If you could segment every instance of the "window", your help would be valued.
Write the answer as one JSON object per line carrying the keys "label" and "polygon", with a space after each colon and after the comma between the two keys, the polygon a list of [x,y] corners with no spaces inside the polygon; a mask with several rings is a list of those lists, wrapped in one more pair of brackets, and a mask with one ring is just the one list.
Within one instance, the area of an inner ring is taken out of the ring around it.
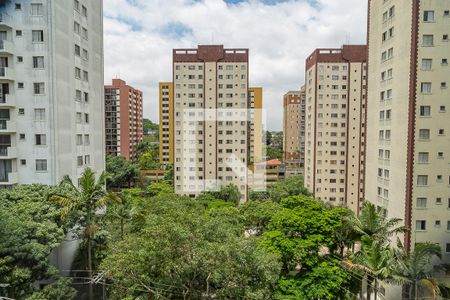
{"label": "window", "polygon": [[424,22],[433,22],[434,20],[434,11],[424,11]]}
{"label": "window", "polygon": [[439,135],[444,135],[445,134],[445,130],[443,129],[439,129],[438,132]]}
{"label": "window", "polygon": [[81,69],[77,67],[75,67],[75,78],[80,79],[81,77]]}
{"label": "window", "polygon": [[85,17],[87,17],[87,8],[84,6],[82,6],[82,15]]}
{"label": "window", "polygon": [[35,43],[40,43],[44,42],[43,30],[32,30],[32,42]]}
{"label": "window", "polygon": [[88,81],[89,80],[88,73],[87,71],[83,71],[83,79],[84,81]]}
{"label": "window", "polygon": [[442,39],[444,40],[442,41],[448,41],[449,39],[449,38],[448,34],[444,34]]}
{"label": "window", "polygon": [[75,55],[77,56],[81,56],[81,47],[79,45],[75,44]]}
{"label": "window", "polygon": [[420,129],[419,132],[419,139],[423,140],[427,140],[430,139],[430,130],[428,129]]}
{"label": "window", "polygon": [[422,59],[422,70],[431,70],[432,68],[432,59]]}
{"label": "window", "polygon": [[424,220],[417,220],[416,223],[416,230],[418,231],[422,231],[426,230],[426,221]]}
{"label": "window", "polygon": [[84,102],[89,102],[89,93],[85,92],[84,93]]}
{"label": "window", "polygon": [[19,137],[20,140],[25,140],[26,136],[25,134],[20,134]]}
{"label": "window", "polygon": [[31,6],[31,15],[34,16],[43,16],[43,4],[41,3],[32,3]]}
{"label": "window", "polygon": [[88,60],[88,51],[85,49],[83,49],[82,52],[82,57],[84,60]]}
{"label": "window", "polygon": [[87,113],[84,114],[85,118],[85,123],[87,123],[88,125],[89,121],[89,114]]}
{"label": "window", "polygon": [[47,160],[43,159],[40,159],[36,160],[36,171],[41,172],[46,172],[47,170]]}
{"label": "window", "polygon": [[417,198],[417,200],[416,207],[419,208],[426,208],[427,206],[427,198]]}
{"label": "window", "polygon": [[78,90],[76,90],[75,96],[75,100],[77,101],[81,101],[82,99],[82,91]]}
{"label": "window", "polygon": [[40,83],[35,83],[33,84],[34,90],[34,95],[43,95],[45,92],[45,86],[43,82],[38,82]]}
{"label": "window", "polygon": [[447,221],[447,231],[450,231],[450,221]]}
{"label": "window", "polygon": [[432,35],[423,35],[423,43],[422,41],[423,46],[433,46],[434,44],[434,36]]}
{"label": "window", "polygon": [[421,93],[426,94],[430,94],[432,90],[432,84],[428,82],[425,82],[421,83]]}
{"label": "window", "polygon": [[45,115],[45,109],[41,108],[37,109],[34,109],[35,117],[35,121],[45,121],[46,116]]}
{"label": "window", "polygon": [[77,112],[76,115],[76,123],[82,123],[82,114],[81,112]]}
{"label": "window", "polygon": [[83,156],[77,156],[77,165],[78,167],[82,167],[83,165]]}
{"label": "window", "polygon": [[429,161],[429,153],[427,152],[419,152],[419,163],[428,163]]}
{"label": "window", "polygon": [[81,134],[77,134],[76,137],[76,145],[81,146],[79,145],[83,145],[83,135]]}
{"label": "window", "polygon": [[80,5],[79,0],[74,0],[74,9],[78,11],[79,11],[79,7]]}
{"label": "window", "polygon": [[427,117],[431,115],[431,106],[420,106],[420,116],[425,117]]}
{"label": "window", "polygon": [[34,56],[33,59],[33,68],[36,69],[43,69],[44,67],[44,57],[42,56]]}
{"label": "window", "polygon": [[417,185],[422,186],[427,186],[428,184],[428,175],[418,175],[417,180]]}
{"label": "window", "polygon": [[87,29],[83,27],[82,30],[82,36],[84,39],[88,39],[88,30]]}
{"label": "window", "polygon": [[450,243],[446,243],[446,253],[450,253]]}
{"label": "window", "polygon": [[84,142],[85,146],[89,146],[90,144],[90,137],[87,133],[85,136],[84,134]]}
{"label": "window", "polygon": [[90,163],[90,155],[85,155],[85,165],[89,165]]}
{"label": "window", "polygon": [[22,166],[26,166],[26,160],[25,159],[21,159],[20,162]]}
{"label": "window", "polygon": [[78,34],[80,34],[80,28],[81,28],[79,23],[75,22],[74,23],[74,32]]}
{"label": "window", "polygon": [[442,89],[446,89],[447,87],[447,83],[445,82],[441,82],[441,87]]}
{"label": "window", "polygon": [[22,30],[16,30],[16,35],[17,37],[21,37],[22,35]]}
{"label": "window", "polygon": [[444,65],[448,65],[448,59],[444,58],[441,60],[441,64]]}
{"label": "window", "polygon": [[17,56],[17,61],[18,63],[22,63],[23,61],[23,56]]}
{"label": "window", "polygon": [[24,87],[24,83],[22,82],[18,82],[18,89],[23,89]]}
{"label": "window", "polygon": [[41,146],[46,145],[46,135],[44,134],[36,134],[35,137],[35,144]]}
{"label": "window", "polygon": [[15,9],[17,10],[21,10],[22,8],[20,3],[16,3],[15,5]]}
{"label": "window", "polygon": [[391,138],[391,130],[386,130],[385,133],[385,140],[390,140]]}

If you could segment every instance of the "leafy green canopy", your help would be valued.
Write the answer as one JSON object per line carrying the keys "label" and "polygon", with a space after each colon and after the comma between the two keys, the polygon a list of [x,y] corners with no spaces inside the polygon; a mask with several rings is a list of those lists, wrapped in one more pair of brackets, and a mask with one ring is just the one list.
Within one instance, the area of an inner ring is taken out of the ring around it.
{"label": "leafy green canopy", "polygon": [[147,199],[137,203],[130,230],[123,241],[111,245],[111,253],[103,262],[101,267],[112,284],[121,288],[112,288],[111,300],[126,297],[150,296],[173,299],[184,298],[198,299],[211,297],[235,299],[269,299],[278,279],[280,267],[276,254],[272,254],[263,248],[259,248],[256,240],[243,238],[244,227],[237,208],[229,207],[207,210],[200,201],[169,194]]}
{"label": "leafy green canopy", "polygon": [[41,280],[57,280],[59,276],[57,271],[50,263],[49,258],[51,251],[58,247],[65,237],[65,226],[60,221],[60,209],[55,205],[47,200],[48,194],[54,192],[56,188],[50,188],[39,185],[19,186],[9,190],[0,190],[0,283],[10,285],[7,289],[9,297],[20,299],[56,299],[63,299],[54,296],[55,288],[60,291],[64,299],[71,299],[73,295],[73,289],[69,288],[67,280],[57,282],[53,285],[48,286],[45,291],[37,292],[34,283]]}

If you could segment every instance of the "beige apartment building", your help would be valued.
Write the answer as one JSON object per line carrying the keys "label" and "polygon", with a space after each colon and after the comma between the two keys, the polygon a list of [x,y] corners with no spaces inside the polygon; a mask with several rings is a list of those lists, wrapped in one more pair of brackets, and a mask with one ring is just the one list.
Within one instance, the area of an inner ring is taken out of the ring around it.
{"label": "beige apartment building", "polygon": [[369,1],[369,63],[370,69],[368,94],[367,137],[370,142],[367,148],[366,181],[366,198],[386,210],[387,216],[402,218],[408,230],[405,235],[405,245],[407,249],[414,247],[415,243],[427,241],[440,244],[442,248],[443,262],[450,262],[450,140],[448,136],[450,132],[450,94],[448,88],[450,77],[450,69],[448,62],[450,55],[450,2],[439,0],[416,0],[412,1],[396,0]]}
{"label": "beige apartment building", "polygon": [[[250,157],[258,158],[254,151],[261,146],[251,145],[256,136],[260,136],[258,128],[251,124],[252,109],[262,104],[262,90],[249,90],[248,49],[226,49],[220,44],[210,46],[200,46],[196,49],[173,49],[173,114],[174,184],[176,193],[188,195],[194,197],[205,191],[211,190],[232,183],[238,187],[242,195],[242,202],[247,198],[248,172],[247,167]],[[255,98],[261,96],[261,101]],[[251,102],[249,96],[253,97]]]}
{"label": "beige apartment building", "polygon": [[305,185],[313,193],[316,198],[337,205],[346,205],[357,214],[364,198],[364,149],[366,86],[367,58],[367,47],[363,45],[345,45],[339,49],[317,49],[306,59],[306,112],[305,135]]}
{"label": "beige apartment building", "polygon": [[160,82],[159,85],[159,140],[160,144],[159,149],[159,159],[161,164],[166,165],[173,162],[174,147],[173,146],[173,104],[174,106],[173,97],[173,82]]}
{"label": "beige apartment building", "polygon": [[283,100],[283,159],[289,172],[296,174],[303,174],[305,149],[305,113],[306,93],[304,85],[300,91],[290,91],[284,95]]}

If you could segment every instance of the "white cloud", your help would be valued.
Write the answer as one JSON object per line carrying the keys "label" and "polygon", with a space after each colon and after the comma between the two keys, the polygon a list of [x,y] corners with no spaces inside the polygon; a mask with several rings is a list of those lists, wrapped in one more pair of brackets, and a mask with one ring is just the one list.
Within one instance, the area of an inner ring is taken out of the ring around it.
{"label": "white cloud", "polygon": [[[144,92],[144,116],[156,121],[158,120],[158,81],[172,81],[172,48],[195,47],[199,44],[222,44],[230,48],[241,47],[250,49],[250,85],[264,87],[264,105],[268,112],[268,128],[272,130],[282,130],[282,98],[284,93],[290,90],[297,89],[303,84],[305,59],[315,48],[326,47],[339,47],[345,43],[365,43],[366,37],[367,0],[317,0],[319,9],[312,6],[303,0],[292,0],[268,6],[259,0],[251,0],[235,5],[228,5],[221,0],[104,0],[105,19],[104,23],[105,41],[105,83],[118,76]],[[176,34],[181,24],[188,29],[182,36]]]}

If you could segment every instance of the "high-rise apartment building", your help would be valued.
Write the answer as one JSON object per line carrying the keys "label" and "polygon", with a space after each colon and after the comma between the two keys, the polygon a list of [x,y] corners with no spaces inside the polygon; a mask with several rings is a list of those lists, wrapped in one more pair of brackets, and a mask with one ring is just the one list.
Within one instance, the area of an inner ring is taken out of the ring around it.
{"label": "high-rise apartment building", "polygon": [[364,147],[366,88],[367,56],[367,47],[363,45],[345,45],[340,49],[317,49],[306,59],[306,78],[305,171],[305,186],[309,188],[316,198],[338,205],[345,205],[357,213],[360,209],[364,195]]}
{"label": "high-rise apartment building", "polygon": [[106,154],[116,156],[122,156],[131,161],[136,160],[136,146],[143,141],[143,96],[142,92],[126,84],[126,82],[120,79],[112,79],[112,85],[105,85],[105,119],[106,141]]}
{"label": "high-rise apartment building", "polygon": [[250,87],[249,89],[248,96],[249,100],[248,104],[249,126],[248,142],[249,148],[249,163],[261,161],[263,156],[262,139],[264,129],[263,126],[264,125],[263,118],[264,116],[262,108],[263,108],[263,88],[259,87]]}
{"label": "high-rise apartment building", "polygon": [[97,172],[104,170],[104,153],[103,56],[103,36],[102,1],[81,0],[69,1],[41,0],[37,1],[0,1],[0,186],[37,183],[55,185],[67,174],[76,182],[87,165]]}
{"label": "high-rise apartment building", "polygon": [[283,158],[287,168],[297,169],[299,173],[303,173],[304,166],[305,144],[305,110],[306,96],[305,87],[302,87],[300,91],[291,91],[285,94],[283,98]]}
{"label": "high-rise apartment building", "polygon": [[159,142],[160,140],[159,154],[160,164],[166,165],[174,162],[173,130],[174,126],[173,119],[174,116],[173,111],[174,107],[173,96],[173,82],[160,82],[159,85],[159,129]]}
{"label": "high-rise apartment building", "polygon": [[448,64],[450,57],[450,2],[439,0],[416,0],[410,1],[390,0],[388,1],[369,1],[369,75],[367,127],[367,137],[370,144],[367,147],[366,182],[366,198],[385,210],[389,218],[397,217],[403,219],[407,230],[405,234],[405,247],[410,250],[416,243],[427,241],[441,245],[443,262],[450,262],[450,140],[447,136],[450,132],[450,105],[449,100],[450,68]]}
{"label": "high-rise apartment building", "polygon": [[246,199],[247,193],[247,165],[250,157],[249,132],[250,124],[249,120],[248,49],[226,49],[222,46],[200,46],[196,49],[174,49],[173,53],[174,137],[174,182],[176,193],[194,196],[211,189],[232,183],[237,186],[242,195],[242,200]]}

